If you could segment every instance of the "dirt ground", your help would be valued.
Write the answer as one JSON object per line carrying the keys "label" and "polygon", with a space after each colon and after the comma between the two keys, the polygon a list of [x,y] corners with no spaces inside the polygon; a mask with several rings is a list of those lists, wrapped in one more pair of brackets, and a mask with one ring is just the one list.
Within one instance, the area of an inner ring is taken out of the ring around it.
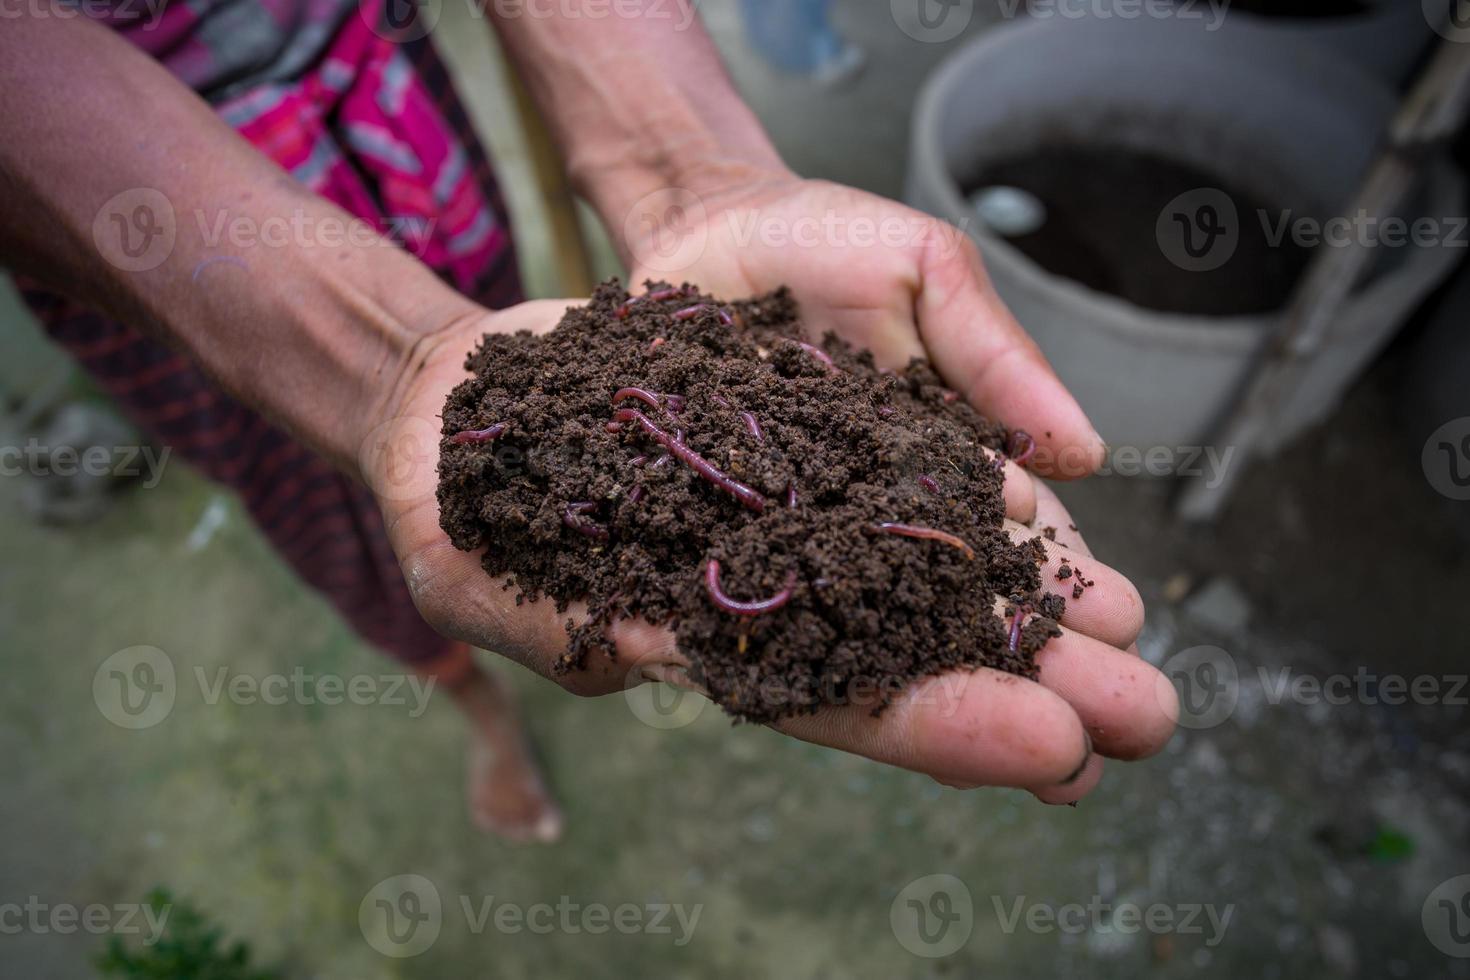
{"label": "dirt ground", "polygon": [[[1417,464],[1422,435],[1404,432],[1390,400],[1398,380],[1392,360],[1357,388],[1332,430],[1251,473],[1228,519],[1208,532],[1171,524],[1162,485],[1109,476],[1064,491],[1095,551],[1135,579],[1150,607],[1142,654],[1158,664],[1198,655],[1237,671],[1232,711],[1179,734],[1158,759],[1110,769],[1105,785],[1077,809],[1044,807],[1016,791],[965,792],[730,722],[696,698],[657,707],[642,696],[583,701],[507,665],[569,820],[567,840],[553,849],[512,848],[476,832],[465,815],[459,721],[444,700],[341,705],[214,696],[219,680],[326,675],[377,684],[397,669],[362,644],[273,557],[234,501],[173,462],[155,487],[127,492],[99,521],[66,529],[26,518],[20,479],[0,478],[0,631],[7,665],[0,695],[0,905],[133,903],[159,883],[190,899],[294,978],[629,976],[769,977],[1470,977],[1470,960],[1441,953],[1424,927],[1441,883],[1470,872],[1470,736],[1462,687],[1470,611],[1466,552]],[[800,136],[815,149],[803,167],[895,193],[905,122],[891,92],[907,81],[868,76]],[[94,684],[113,656],[140,646],[161,651],[128,654],[173,669],[172,708],[148,728],[124,729]],[[0,933],[0,973],[37,978],[86,976],[101,936],[32,928]],[[765,82],[731,30],[733,3],[706,12],[779,139],[792,147],[815,95]],[[12,309],[3,309],[0,396],[20,398],[66,364]],[[1393,705],[1372,685],[1342,702],[1281,695],[1280,678],[1354,678],[1363,674],[1440,680],[1437,703]],[[362,915],[406,880],[420,901],[438,898],[437,938],[411,959]],[[882,4],[869,16],[843,9],[843,26],[880,54]],[[586,913],[622,907],[637,927],[621,931]],[[841,171],[870,147],[884,148],[867,175]],[[1137,928],[1125,908],[1169,918],[1168,929]],[[506,905],[530,917],[518,927],[494,913]],[[548,281],[529,244],[533,283]],[[856,133],[851,107],[872,107]],[[847,154],[833,147],[847,119]]]}

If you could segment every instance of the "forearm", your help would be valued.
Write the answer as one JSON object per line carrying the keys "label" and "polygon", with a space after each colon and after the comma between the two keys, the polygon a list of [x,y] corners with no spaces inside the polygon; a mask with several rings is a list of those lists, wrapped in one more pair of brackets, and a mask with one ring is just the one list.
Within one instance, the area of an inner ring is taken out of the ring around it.
{"label": "forearm", "polygon": [[786,175],[785,167],[759,123],[733,87],[714,47],[687,0],[625,0],[612,4],[566,0],[554,5],[533,0],[482,0],[504,44],[563,151],[575,188],[594,205],[604,222],[617,233],[640,198],[673,186],[712,198],[729,189]]}
{"label": "forearm", "polygon": [[[410,256],[378,239],[362,224],[302,187],[217,119],[209,107],[158,65],[106,30],[75,17],[12,20],[0,36],[0,260],[130,324],[167,337],[193,356],[232,393],[265,412],[345,467],[355,461],[361,421],[375,412],[420,336],[476,309]],[[259,230],[290,226],[292,233],[267,239]]]}

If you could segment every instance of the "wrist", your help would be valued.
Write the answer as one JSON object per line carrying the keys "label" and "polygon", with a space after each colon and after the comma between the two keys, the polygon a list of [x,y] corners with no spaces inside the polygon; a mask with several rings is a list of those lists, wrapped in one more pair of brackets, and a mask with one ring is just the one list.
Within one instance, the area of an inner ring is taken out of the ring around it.
{"label": "wrist", "polygon": [[651,165],[628,164],[600,171],[593,180],[581,184],[583,194],[594,206],[620,258],[627,269],[674,269],[686,265],[674,258],[679,251],[696,243],[700,228],[725,210],[772,188],[800,180],[777,157],[769,161],[716,156]]}

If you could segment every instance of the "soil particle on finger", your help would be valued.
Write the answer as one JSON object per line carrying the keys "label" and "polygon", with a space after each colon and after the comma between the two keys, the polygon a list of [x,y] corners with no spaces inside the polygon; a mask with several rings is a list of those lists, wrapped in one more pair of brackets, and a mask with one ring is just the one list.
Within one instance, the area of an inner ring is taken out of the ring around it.
{"label": "soil particle on finger", "polygon": [[[472,377],[453,389],[444,408],[438,495],[442,526],[457,548],[483,550],[486,573],[509,578],[518,600],[548,597],[561,609],[585,601],[591,615],[570,628],[570,645],[557,670],[577,670],[591,657],[613,657],[608,628],[618,618],[638,617],[673,629],[695,681],[736,718],[763,723],[833,704],[863,704],[878,712],[916,678],[980,665],[1035,678],[1035,654],[1058,629],[1064,599],[1040,593],[1044,550],[1038,538],[1015,545],[1004,529],[1003,475],[984,454],[1008,445],[1008,431],[953,397],[927,363],[916,360],[900,371],[879,371],[868,352],[854,350],[818,323],[804,323],[788,291],[725,304],[690,287],[651,282],[638,298],[611,281],[546,334],[488,334],[466,361]],[[1013,651],[1001,609],[1008,603],[1035,609]]]}

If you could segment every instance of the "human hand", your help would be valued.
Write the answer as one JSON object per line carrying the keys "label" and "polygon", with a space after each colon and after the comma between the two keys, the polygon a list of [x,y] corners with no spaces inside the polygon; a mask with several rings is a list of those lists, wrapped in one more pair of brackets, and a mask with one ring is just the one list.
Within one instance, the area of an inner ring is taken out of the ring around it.
{"label": "human hand", "polygon": [[[917,681],[878,718],[862,705],[836,706],[774,726],[788,734],[922,772],[953,786],[1002,785],[1026,788],[1048,802],[1070,802],[1090,791],[1102,773],[1099,754],[1130,758],[1156,752],[1173,728],[1173,691],[1150,666],[1117,648],[1131,643],[1141,623],[1141,604],[1125,578],[1084,558],[1094,588],[1062,618],[1064,635],[1049,642],[1039,657],[1040,684],[985,668]],[[439,632],[502,653],[582,696],[607,694],[652,678],[692,688],[687,662],[669,631],[635,619],[615,623],[611,634],[618,658],[592,658],[584,670],[557,675],[553,668],[567,648],[566,620],[587,615],[580,604],[559,615],[549,601],[515,604],[513,591],[483,572],[478,555],[456,550],[439,526],[436,493],[440,414],[449,389],[468,376],[463,359],[485,332],[551,329],[568,304],[541,301],[458,321],[422,341],[394,380],[393,395],[362,445],[361,471],[380,498],[390,539],[419,610]],[[1042,578],[1086,551],[1079,538],[1059,531],[1063,544],[1047,544],[1051,556]],[[1064,528],[1070,522],[1049,490],[1034,489],[1036,519]],[[1037,532],[1016,522],[1012,533],[1027,539]]]}

